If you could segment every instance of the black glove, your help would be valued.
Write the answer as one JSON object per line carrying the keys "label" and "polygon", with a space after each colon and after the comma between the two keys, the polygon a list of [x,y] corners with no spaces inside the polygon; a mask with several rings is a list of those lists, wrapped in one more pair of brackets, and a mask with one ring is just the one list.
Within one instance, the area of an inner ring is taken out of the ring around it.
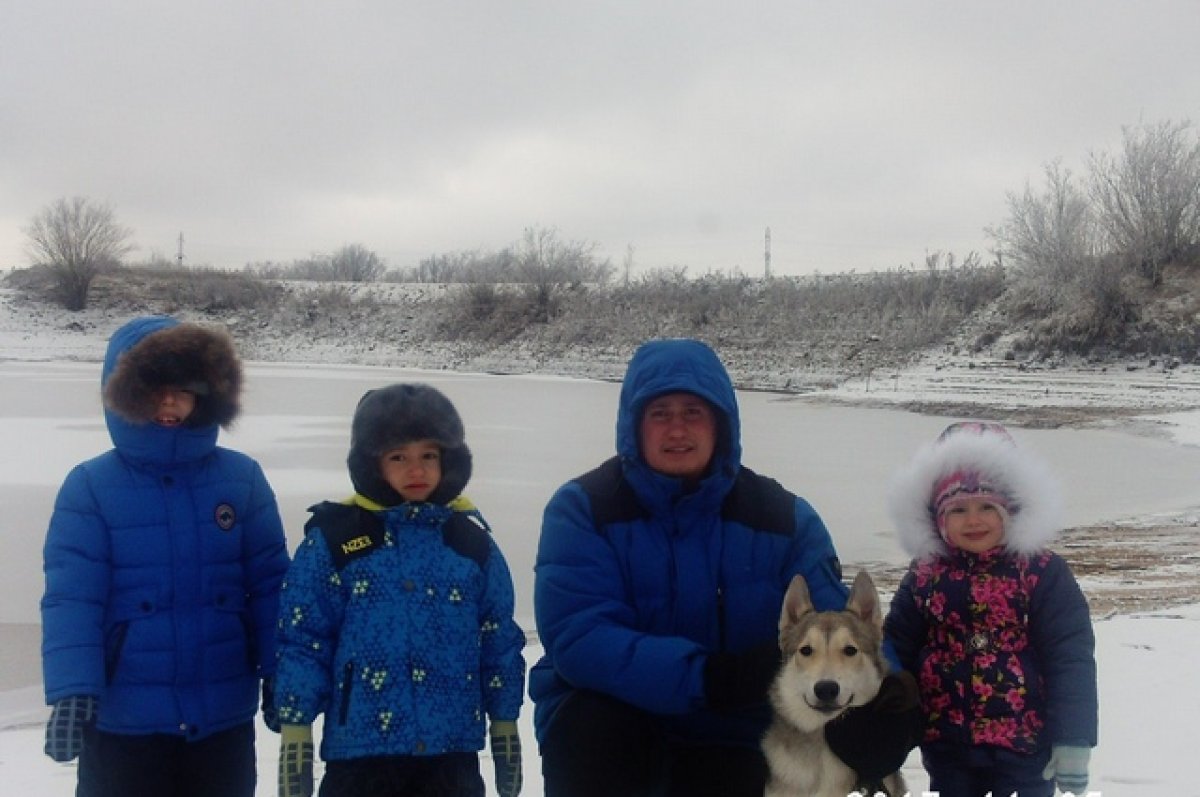
{"label": "black glove", "polygon": [[873,783],[900,769],[910,752],[922,739],[924,724],[917,683],[910,672],[902,671],[885,677],[875,698],[863,706],[851,708],[824,726],[826,742],[838,758],[855,772],[863,783]]}
{"label": "black glove", "polygon": [[274,676],[265,676],[262,681],[262,697],[261,708],[263,721],[267,728],[276,733],[280,733],[280,725],[279,716],[275,706],[274,695]]}
{"label": "black glove", "polygon": [[705,694],[709,707],[717,711],[729,711],[767,701],[767,693],[781,665],[781,652],[777,643],[773,641],[749,649],[740,653],[715,652],[708,655],[704,666]]}
{"label": "black glove", "polygon": [[56,762],[65,762],[75,760],[82,750],[84,729],[95,722],[97,707],[97,699],[91,695],[83,696],[76,695],[62,698],[53,705],[51,716],[46,727],[44,753]]}

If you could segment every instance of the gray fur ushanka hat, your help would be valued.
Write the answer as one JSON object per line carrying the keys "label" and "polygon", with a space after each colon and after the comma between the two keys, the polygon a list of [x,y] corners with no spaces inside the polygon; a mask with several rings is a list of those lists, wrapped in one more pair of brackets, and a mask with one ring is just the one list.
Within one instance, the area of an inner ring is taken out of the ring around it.
{"label": "gray fur ushanka hat", "polygon": [[383,506],[394,506],[405,501],[381,476],[379,459],[382,454],[403,444],[420,440],[433,440],[441,449],[441,480],[429,498],[428,502],[444,504],[461,494],[471,475],[471,453],[465,442],[464,426],[456,409],[445,395],[431,386],[418,383],[401,383],[367,391],[359,401],[352,424],[351,445],[347,461],[350,477],[357,492]]}

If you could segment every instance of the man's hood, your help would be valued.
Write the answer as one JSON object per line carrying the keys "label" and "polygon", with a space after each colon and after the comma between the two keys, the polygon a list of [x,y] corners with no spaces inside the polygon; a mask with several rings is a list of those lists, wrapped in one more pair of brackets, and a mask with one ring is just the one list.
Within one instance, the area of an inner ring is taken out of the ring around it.
{"label": "man's hood", "polygon": [[705,482],[716,475],[723,484],[731,484],[741,464],[740,419],[735,391],[727,371],[715,352],[703,342],[689,339],[661,339],[645,343],[636,351],[629,364],[622,384],[616,429],[616,448],[627,472],[653,479],[653,473],[646,464],[640,449],[640,426],[643,410],[651,400],[668,393],[687,392],[703,398],[713,406],[718,416],[717,442],[713,465]]}

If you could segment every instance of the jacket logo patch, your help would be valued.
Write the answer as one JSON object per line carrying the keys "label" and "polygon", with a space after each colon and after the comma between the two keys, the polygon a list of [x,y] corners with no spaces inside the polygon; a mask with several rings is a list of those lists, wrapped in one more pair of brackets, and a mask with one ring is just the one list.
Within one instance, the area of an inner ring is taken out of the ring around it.
{"label": "jacket logo patch", "polygon": [[346,554],[350,554],[356,552],[364,550],[372,546],[373,543],[370,537],[366,535],[362,535],[351,539],[341,544],[342,551]]}
{"label": "jacket logo patch", "polygon": [[219,528],[225,531],[229,531],[236,523],[236,513],[234,509],[230,504],[224,503],[218,505],[214,513],[214,519]]}

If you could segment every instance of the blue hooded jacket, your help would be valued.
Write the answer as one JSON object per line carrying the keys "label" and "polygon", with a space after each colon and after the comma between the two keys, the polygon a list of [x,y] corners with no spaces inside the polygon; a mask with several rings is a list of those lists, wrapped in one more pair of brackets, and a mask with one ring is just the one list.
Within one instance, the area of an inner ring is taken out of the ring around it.
{"label": "blue hooded jacket", "polygon": [[[847,596],[831,537],[811,505],[741,465],[740,422],[734,389],[725,368],[710,347],[695,340],[658,340],[642,345],[630,362],[622,388],[616,428],[617,459],[602,467],[631,490],[636,502],[635,512],[610,512],[603,494],[588,495],[597,471],[561,486],[545,509],[535,571],[534,609],[544,656],[530,672],[530,694],[535,704],[535,731],[542,742],[556,709],[574,688],[598,691],[661,717],[668,732],[686,742],[756,747],[770,720],[767,703],[740,712],[717,714],[706,706],[703,671],[706,655],[719,650],[738,652],[775,640],[783,597],[794,574],[806,576],[817,609],[842,609]],[[642,411],[650,400],[673,391],[692,393],[708,401],[718,412],[718,438],[713,464],[695,490],[687,490],[681,480],[654,472],[643,459],[639,444]]]}
{"label": "blue hooded jacket", "polygon": [[[257,711],[260,678],[274,671],[274,636],[279,586],[288,564],[286,541],[275,497],[258,463],[244,454],[216,446],[220,423],[166,427],[150,422],[136,422],[106,408],[105,417],[114,448],[71,469],[58,493],[44,548],[45,592],[42,601],[44,687],[48,704],[74,694],[99,698],[98,729],[117,734],[175,734],[193,741],[252,719]],[[129,322],[112,335],[103,367],[102,384],[108,384],[122,357],[155,332],[180,329],[185,350],[171,351],[167,357],[202,364],[225,353],[236,362],[231,346],[211,345],[220,335],[160,315]]]}

